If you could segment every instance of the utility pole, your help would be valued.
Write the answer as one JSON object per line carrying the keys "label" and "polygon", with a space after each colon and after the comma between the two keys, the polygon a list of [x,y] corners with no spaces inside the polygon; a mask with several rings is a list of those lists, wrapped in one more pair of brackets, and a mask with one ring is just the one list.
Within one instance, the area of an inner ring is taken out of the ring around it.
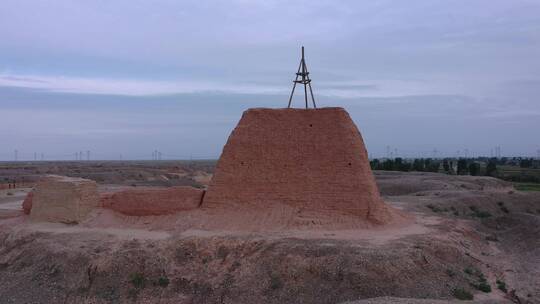
{"label": "utility pole", "polygon": [[34,152],[34,161],[37,161],[37,152]]}
{"label": "utility pole", "polygon": [[[292,82],[294,83],[288,104],[288,108],[292,107],[291,106],[292,100],[295,90],[297,84],[304,84],[305,104],[305,108],[308,109],[308,94],[307,89],[309,86],[309,91],[311,95],[311,99],[313,106],[313,108],[317,108],[315,102],[311,85],[311,79],[309,78],[309,74],[305,60],[304,51],[304,46],[302,46],[301,51],[301,59],[295,80]],[[299,76],[301,78],[299,81]]]}

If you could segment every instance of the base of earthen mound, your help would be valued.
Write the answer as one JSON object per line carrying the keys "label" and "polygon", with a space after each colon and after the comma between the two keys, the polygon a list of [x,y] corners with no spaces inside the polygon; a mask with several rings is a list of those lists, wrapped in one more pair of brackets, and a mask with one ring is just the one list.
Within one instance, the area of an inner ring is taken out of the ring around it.
{"label": "base of earthen mound", "polygon": [[127,189],[112,193],[106,193],[101,195],[101,207],[114,210],[125,215],[136,216],[145,216],[173,214],[182,211],[187,211],[197,209],[201,203],[204,194],[204,190],[186,186],[176,186],[178,187],[162,188],[138,187],[137,188]]}
{"label": "base of earthen mound", "polygon": [[81,221],[94,209],[98,207],[99,199],[96,182],[86,179],[51,175],[43,178],[39,181],[33,192],[31,199],[31,207],[30,218],[35,221],[41,221],[67,223],[77,223]]}
{"label": "base of earthen mound", "polygon": [[230,136],[219,160],[202,205],[203,211],[215,217],[214,226],[223,225],[231,229],[271,227],[283,227],[287,229],[318,227],[349,228],[362,228],[389,223],[400,216],[382,201],[371,170],[366,149],[359,131],[347,112],[341,108],[297,109],[268,109],[258,108],[245,111],[240,121]]}
{"label": "base of earthen mound", "polygon": [[382,207],[386,209],[377,211],[386,214],[385,222],[376,221],[365,219],[360,219],[356,216],[347,213],[336,211],[331,211],[321,212],[317,211],[311,212],[292,207],[284,204],[277,204],[272,207],[260,208],[242,208],[235,210],[224,210],[217,209],[213,210],[203,209],[198,217],[199,221],[193,221],[192,228],[213,231],[246,232],[283,232],[288,231],[292,233],[296,232],[315,231],[332,231],[336,232],[341,230],[356,231],[359,229],[381,229],[401,227],[406,227],[414,223],[414,218],[405,212],[389,207]]}

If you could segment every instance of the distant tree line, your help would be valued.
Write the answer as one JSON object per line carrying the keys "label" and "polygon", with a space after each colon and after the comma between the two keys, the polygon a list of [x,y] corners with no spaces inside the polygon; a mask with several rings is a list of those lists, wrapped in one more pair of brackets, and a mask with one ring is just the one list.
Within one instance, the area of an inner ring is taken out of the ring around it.
{"label": "distant tree line", "polygon": [[383,160],[375,159],[370,161],[371,168],[374,170],[395,171],[402,171],[407,172],[411,171],[428,172],[439,172],[439,168],[441,164],[439,160],[435,160],[430,158],[424,158],[418,159],[408,160],[399,157],[391,159],[388,158]]}
{"label": "distant tree line", "polygon": [[437,159],[427,158],[407,159],[396,157],[398,158],[372,159],[370,163],[372,170],[399,171],[436,172],[454,175],[490,176],[514,182],[540,183],[540,160],[536,160],[532,158],[515,157],[511,158],[504,157],[500,158],[476,157],[478,158],[453,158]]}
{"label": "distant tree line", "polygon": [[535,167],[535,162],[533,158],[523,158],[519,160],[519,164],[521,168],[531,168]]}
{"label": "distant tree line", "polygon": [[389,158],[380,160],[378,159],[374,159],[370,161],[371,168],[374,170],[395,171],[400,171],[407,172],[411,171],[424,172],[438,172],[457,175],[469,175],[476,176],[480,175],[497,176],[497,160],[494,158],[488,159],[484,170],[482,170],[482,162],[475,159],[468,159],[464,158],[456,159],[438,159],[426,158],[408,159],[398,158],[400,157],[392,159]]}

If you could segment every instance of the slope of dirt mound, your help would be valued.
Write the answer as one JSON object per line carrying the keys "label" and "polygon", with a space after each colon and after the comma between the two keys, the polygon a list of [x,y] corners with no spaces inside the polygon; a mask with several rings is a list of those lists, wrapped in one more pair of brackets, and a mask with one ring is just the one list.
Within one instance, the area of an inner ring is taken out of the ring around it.
{"label": "slope of dirt mound", "polygon": [[[321,240],[245,238],[229,237],[195,238],[191,237],[162,240],[145,239],[125,240],[93,233],[57,234],[38,233],[21,230],[15,234],[0,233],[0,298],[16,303],[33,303],[48,299],[63,303],[331,303],[388,295],[400,297],[451,298],[453,288],[469,288],[467,278],[456,265],[474,263],[473,259],[441,241],[430,241],[421,238],[373,247],[364,243],[336,240]],[[448,275],[448,269],[452,269],[456,275]]]}
{"label": "slope of dirt mound", "polygon": [[[446,300],[424,299],[398,298],[391,297],[380,297],[369,299],[356,301],[346,302],[340,304],[454,304],[465,303],[460,300]],[[513,303],[508,300],[496,300],[490,299],[488,300],[473,301],[474,303],[481,304],[492,304]]]}
{"label": "slope of dirt mound", "polygon": [[360,133],[346,111],[341,108],[322,108],[320,109],[250,109],[245,111],[239,123],[230,136],[221,156],[202,206],[206,210],[221,214],[240,214],[237,222],[240,226],[244,220],[256,222],[269,222],[276,220],[288,227],[323,226],[329,224],[346,227],[365,227],[371,224],[383,224],[393,221],[393,212],[381,201],[370,167],[365,147]]}
{"label": "slope of dirt mound", "polygon": [[476,248],[477,254],[473,256],[488,266],[491,273],[492,287],[499,285],[497,281],[504,282],[506,297],[516,303],[540,303],[540,285],[537,279],[540,275],[540,265],[538,261],[540,257],[540,192],[528,192],[516,191],[505,182],[485,177],[466,177],[441,174],[415,174],[399,172],[382,173],[376,172],[377,179],[386,193],[397,193],[386,180],[390,179],[395,181],[400,180],[418,189],[425,183],[432,185],[436,183],[444,187],[420,191],[409,191],[405,194],[386,196],[387,201],[395,205],[401,206],[409,211],[423,214],[427,213],[439,218],[444,218],[448,223],[444,229],[460,231],[460,234],[450,237],[469,250]]}

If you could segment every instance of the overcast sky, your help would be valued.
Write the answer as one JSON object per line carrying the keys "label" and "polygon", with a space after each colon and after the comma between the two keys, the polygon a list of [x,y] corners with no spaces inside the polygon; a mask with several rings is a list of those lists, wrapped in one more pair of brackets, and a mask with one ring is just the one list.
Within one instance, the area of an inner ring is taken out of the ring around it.
{"label": "overcast sky", "polygon": [[[153,149],[161,150],[164,158],[217,158],[243,110],[252,107],[285,107],[299,60],[300,46],[304,44],[318,106],[341,106],[348,110],[360,129],[371,157],[386,156],[388,150],[406,157],[431,156],[436,148],[438,156],[489,155],[495,146],[501,146],[502,155],[537,155],[540,144],[540,0],[362,1],[226,1],[52,0],[48,1],[2,0],[0,4],[0,160],[12,160],[16,149],[20,159],[33,159],[44,154],[45,159],[73,159],[76,151],[90,151],[93,159],[151,159]],[[299,94],[295,106],[302,106]]]}

